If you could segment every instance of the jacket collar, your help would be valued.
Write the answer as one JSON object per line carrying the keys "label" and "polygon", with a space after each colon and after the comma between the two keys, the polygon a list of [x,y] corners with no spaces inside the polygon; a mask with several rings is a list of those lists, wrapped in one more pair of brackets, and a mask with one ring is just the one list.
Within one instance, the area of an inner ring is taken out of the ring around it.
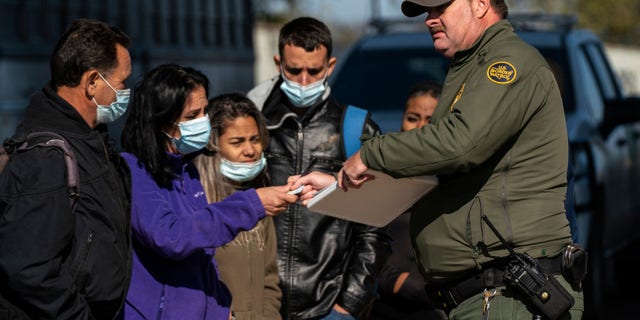
{"label": "jacket collar", "polygon": [[278,128],[289,118],[297,118],[301,122],[305,122],[322,109],[330,98],[331,90],[330,86],[327,83],[327,88],[319,102],[312,106],[307,108],[303,114],[299,116],[293,111],[287,102],[288,97],[285,94],[280,88],[282,81],[283,81],[279,75],[275,81],[272,78],[273,84],[272,89],[262,107],[262,111],[267,121],[267,127],[270,131]]}
{"label": "jacket collar", "polygon": [[472,59],[484,57],[489,49],[489,43],[496,39],[507,37],[509,35],[513,34],[514,30],[511,24],[506,20],[502,20],[489,27],[473,45],[469,48],[455,53],[451,65],[454,70],[464,65]]}
{"label": "jacket collar", "polygon": [[42,90],[35,93],[31,96],[29,104],[27,108],[24,122],[25,126],[32,128],[39,128],[66,132],[83,135],[94,131],[85,121],[81,116],[78,111],[65,100],[58,95],[56,91],[49,82]]}

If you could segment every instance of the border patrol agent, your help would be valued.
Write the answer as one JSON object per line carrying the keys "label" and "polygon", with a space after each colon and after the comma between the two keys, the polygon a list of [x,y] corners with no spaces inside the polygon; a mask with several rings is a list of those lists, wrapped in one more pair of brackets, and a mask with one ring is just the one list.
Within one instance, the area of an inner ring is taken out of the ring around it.
{"label": "border patrol agent", "polygon": [[428,13],[425,22],[432,36],[436,50],[451,59],[442,94],[430,124],[419,129],[377,136],[363,143],[361,150],[346,161],[337,179],[342,187],[359,186],[367,180],[363,173],[368,168],[384,171],[396,177],[435,175],[439,176],[439,186],[416,204],[412,210],[410,229],[413,245],[420,270],[427,281],[430,298],[438,302],[451,319],[530,319],[538,313],[525,305],[522,298],[506,288],[503,282],[503,273],[509,253],[481,217],[485,214],[516,252],[529,254],[568,291],[575,301],[570,310],[571,319],[580,319],[584,308],[582,293],[573,289],[561,274],[561,252],[571,241],[569,226],[564,209],[568,155],[568,140],[560,91],[550,68],[539,52],[518,38],[506,17],[508,8],[502,0],[424,0],[402,2],[402,12],[410,17]]}

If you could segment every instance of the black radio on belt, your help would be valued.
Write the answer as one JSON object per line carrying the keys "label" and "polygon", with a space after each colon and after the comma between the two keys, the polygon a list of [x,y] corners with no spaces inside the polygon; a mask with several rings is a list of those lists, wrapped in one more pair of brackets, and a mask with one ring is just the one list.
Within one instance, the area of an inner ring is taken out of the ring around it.
{"label": "black radio on belt", "polygon": [[530,304],[538,311],[548,319],[553,320],[557,319],[571,308],[575,302],[573,298],[565,288],[551,275],[545,272],[539,265],[537,260],[526,254],[517,253],[513,249],[505,240],[485,215],[482,215],[483,219],[510,253],[511,259],[506,267],[503,280],[507,287],[514,288],[521,293],[526,303]]}

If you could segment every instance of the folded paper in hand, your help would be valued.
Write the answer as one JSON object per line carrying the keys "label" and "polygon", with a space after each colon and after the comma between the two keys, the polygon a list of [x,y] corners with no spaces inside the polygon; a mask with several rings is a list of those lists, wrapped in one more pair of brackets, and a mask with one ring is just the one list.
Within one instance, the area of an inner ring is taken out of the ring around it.
{"label": "folded paper in hand", "polygon": [[436,176],[421,176],[401,178],[396,179],[380,171],[369,170],[364,174],[373,175],[375,179],[364,183],[360,189],[350,189],[346,192],[339,188],[336,182],[324,188],[310,200],[307,205],[311,211],[351,221],[378,227],[385,226],[408,209],[437,185],[438,181]]}

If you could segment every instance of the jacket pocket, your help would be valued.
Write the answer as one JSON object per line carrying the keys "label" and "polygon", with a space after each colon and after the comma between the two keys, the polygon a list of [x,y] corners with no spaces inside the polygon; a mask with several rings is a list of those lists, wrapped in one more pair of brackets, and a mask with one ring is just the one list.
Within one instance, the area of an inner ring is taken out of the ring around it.
{"label": "jacket pocket", "polygon": [[496,235],[482,218],[483,216],[487,216],[488,220],[493,224],[503,238],[509,241],[512,237],[511,223],[509,216],[499,203],[488,198],[480,196],[476,196],[467,209],[467,216],[465,222],[465,242],[473,249],[476,262],[480,264],[492,259],[492,257],[499,257],[508,255],[508,251],[504,247]]}
{"label": "jacket pocket", "polygon": [[74,278],[74,282],[81,291],[85,288],[86,282],[88,279],[88,273],[85,269],[85,263],[93,246],[95,239],[95,232],[91,231],[87,236],[79,252],[78,257],[74,265],[75,271]]}

